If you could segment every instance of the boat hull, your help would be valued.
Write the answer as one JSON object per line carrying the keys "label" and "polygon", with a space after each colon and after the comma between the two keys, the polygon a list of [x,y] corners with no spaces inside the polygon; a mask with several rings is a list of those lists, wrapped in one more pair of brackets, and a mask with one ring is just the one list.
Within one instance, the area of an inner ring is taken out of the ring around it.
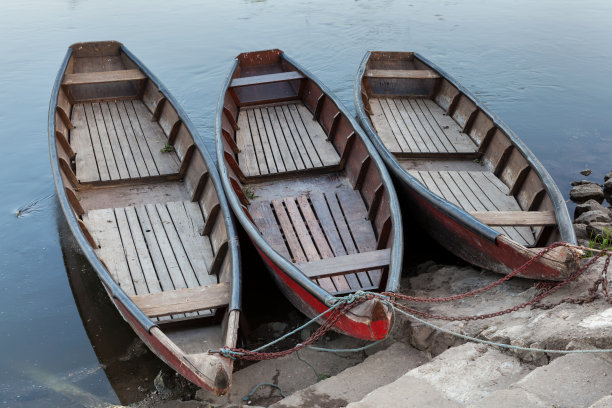
{"label": "boat hull", "polygon": [[[408,203],[408,207],[412,220],[416,220],[422,228],[444,248],[466,261],[474,265],[503,274],[507,274],[525,264],[538,252],[545,248],[529,250],[509,244],[509,240],[504,239],[500,236],[492,239],[468,228],[465,223],[450,216],[448,212],[442,210],[436,206],[395,174],[393,178],[398,194],[404,203]],[[552,265],[545,261],[537,260],[518,276],[532,279],[561,280],[566,278],[576,269],[580,259],[576,252],[563,247],[551,250],[556,255],[553,259],[562,260],[560,265]]]}
{"label": "boat hull", "polygon": [[[348,313],[340,318],[333,328],[337,332],[357,338],[372,341],[384,339],[388,334],[391,327],[392,311],[388,306],[378,301],[374,301],[370,300],[356,307]],[[319,300],[294,280],[269,258],[265,255],[254,241],[253,243],[278,287],[292,304],[305,315],[311,319],[322,313],[330,307]],[[382,313],[375,314],[366,312],[373,307],[383,307]],[[366,311],[365,316],[359,316],[359,309]],[[318,319],[318,323],[323,323],[326,317]],[[374,314],[380,318],[376,320],[371,319]],[[375,306],[372,302],[376,302],[379,306]]]}

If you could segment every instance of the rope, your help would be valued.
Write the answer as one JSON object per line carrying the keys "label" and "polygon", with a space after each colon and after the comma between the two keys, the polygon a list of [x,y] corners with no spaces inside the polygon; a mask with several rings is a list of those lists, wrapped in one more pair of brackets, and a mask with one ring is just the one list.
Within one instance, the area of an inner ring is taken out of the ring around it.
{"label": "rope", "polygon": [[286,396],[283,392],[280,386],[277,385],[272,383],[258,383],[245,397],[242,397],[243,401],[249,401],[251,398],[260,387],[265,386],[269,386],[278,389],[280,393],[283,398],[286,398]]}
{"label": "rope", "polygon": [[[310,346],[334,326],[337,321],[353,307],[370,299],[378,299],[389,306],[394,314],[397,311],[414,320],[441,332],[470,341],[515,350],[556,354],[585,353],[611,353],[612,349],[564,350],[533,348],[517,346],[480,339],[449,330],[425,321],[422,317],[448,321],[471,321],[501,316],[529,306],[547,307],[551,305],[540,305],[541,301],[579,277],[601,257],[606,257],[601,275],[590,289],[588,297],[576,299],[565,299],[560,302],[586,303],[594,300],[600,296],[597,292],[601,284],[604,299],[612,305],[612,297],[608,291],[607,272],[612,255],[608,250],[599,251],[590,261],[563,281],[557,283],[537,284],[539,293],[531,299],[514,307],[491,313],[468,316],[442,316],[418,310],[399,303],[396,299],[422,303],[446,302],[473,296],[491,289],[519,274],[540,258],[553,249],[562,246],[580,249],[584,248],[562,242],[552,244],[537,254],[511,273],[496,281],[477,289],[458,295],[435,298],[410,296],[392,292],[377,293],[360,291],[344,297],[335,297],[328,301],[329,308],[302,325],[277,339],[251,351],[238,348],[223,347],[218,350],[209,350],[209,353],[218,353],[226,357],[256,361],[279,358],[308,347],[316,351],[335,352],[358,352],[374,346],[384,340],[380,340],[359,348],[347,349],[335,349]],[[329,315],[320,327],[305,341],[287,350],[264,353],[263,350],[294,334],[328,314]]]}

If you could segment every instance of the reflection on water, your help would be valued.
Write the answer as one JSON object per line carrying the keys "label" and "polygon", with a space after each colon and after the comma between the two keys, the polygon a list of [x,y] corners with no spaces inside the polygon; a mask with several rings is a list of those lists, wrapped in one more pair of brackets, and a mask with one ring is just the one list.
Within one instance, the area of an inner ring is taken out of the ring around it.
{"label": "reflection on water", "polygon": [[[78,277],[87,288],[92,274],[72,249],[62,250],[58,236],[56,200],[46,199],[26,217],[15,217],[17,208],[54,192],[49,168],[46,126],[49,95],[58,68],[68,45],[77,41],[116,39],[125,43],[172,91],[194,122],[209,150],[213,148],[214,111],[219,90],[232,58],[242,51],[281,47],[324,81],[352,112],[353,75],[366,49],[417,50],[442,67],[475,93],[521,137],[547,167],[565,195],[581,169],[592,168],[590,179],[598,181],[611,169],[611,140],[612,56],[610,52],[612,3],[607,0],[503,0],[492,2],[481,0],[447,1],[340,0],[336,1],[230,0],[222,2],[138,0],[132,1],[23,0],[3,2],[0,17],[0,117],[2,142],[0,146],[0,180],[3,187],[0,204],[0,407],[86,406],[88,395],[108,402],[119,401],[107,377],[116,377],[100,350],[109,347],[111,359],[126,353],[130,340],[98,340],[100,333],[88,326],[89,312],[72,294]],[[109,325],[119,334],[125,327],[111,307],[94,327]],[[105,294],[91,305],[100,308]]]}
{"label": "reflection on water", "polygon": [[84,327],[100,365],[88,374],[93,374],[98,368],[102,368],[120,402],[125,405],[142,400],[150,392],[154,390],[152,380],[165,365],[157,358],[135,334],[119,313],[110,300],[96,273],[82,254],[62,214],[58,214],[58,221],[60,241],[70,285]]}

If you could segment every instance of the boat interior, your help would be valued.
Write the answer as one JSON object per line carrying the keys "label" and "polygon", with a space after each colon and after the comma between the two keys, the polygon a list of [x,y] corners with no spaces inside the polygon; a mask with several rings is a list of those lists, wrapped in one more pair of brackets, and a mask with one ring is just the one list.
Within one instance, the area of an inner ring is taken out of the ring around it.
{"label": "boat interior", "polygon": [[255,225],[264,239],[276,252],[297,265],[298,269],[330,294],[340,295],[360,290],[378,290],[385,287],[390,258],[392,224],[388,196],[378,170],[360,137],[334,101],[311,79],[286,59],[280,50],[241,53],[227,89],[222,109],[222,127],[220,136],[230,181],[246,215]]}
{"label": "boat interior", "polygon": [[[161,327],[166,335],[188,354],[203,353],[212,348],[235,343],[237,316],[229,317],[232,271],[231,258],[228,252],[228,236],[217,193],[206,163],[189,130],[172,104],[154,83],[122,49],[120,43],[75,44],[61,82],[55,116],[56,128],[55,140],[65,191],[83,233],[116,282],[143,312]],[[225,329],[219,330],[223,321]]]}
{"label": "boat interior", "polygon": [[542,247],[560,239],[552,200],[548,195],[541,179],[509,137],[492,118],[459,89],[437,71],[410,52],[372,52],[363,74],[361,98],[370,121],[385,147],[393,154],[400,166],[433,193],[469,213],[480,221],[525,247]]}

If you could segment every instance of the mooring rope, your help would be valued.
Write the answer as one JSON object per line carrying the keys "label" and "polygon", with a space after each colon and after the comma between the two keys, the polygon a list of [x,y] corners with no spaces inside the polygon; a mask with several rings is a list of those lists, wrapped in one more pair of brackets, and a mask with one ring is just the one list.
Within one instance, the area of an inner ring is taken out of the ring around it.
{"label": "mooring rope", "polygon": [[[394,315],[398,312],[415,321],[423,324],[435,330],[469,341],[512,350],[556,354],[589,353],[612,353],[612,349],[584,349],[566,350],[524,347],[481,339],[444,328],[424,320],[422,317],[448,321],[467,321],[491,318],[507,314],[529,306],[540,305],[541,301],[579,277],[600,258],[606,257],[600,277],[589,290],[589,297],[577,299],[565,299],[561,302],[585,303],[592,301],[600,296],[596,293],[600,285],[606,301],[612,304],[612,298],[608,291],[607,272],[612,255],[609,250],[595,250],[596,254],[586,264],[563,281],[546,285],[540,285],[540,293],[524,303],[496,312],[470,316],[446,316],[420,311],[399,303],[398,299],[407,301],[423,303],[446,302],[473,296],[496,287],[523,271],[533,263],[554,248],[562,246],[584,250],[589,249],[562,242],[551,244],[518,268],[501,279],[477,289],[458,295],[437,298],[415,297],[393,292],[378,293],[363,291],[358,291],[347,296],[331,298],[329,308],[302,325],[275,340],[253,350],[225,347],[215,350],[210,350],[209,353],[217,353],[233,359],[264,360],[282,357],[307,347],[313,350],[338,353],[363,351],[385,340],[380,340],[359,348],[341,349],[317,347],[311,345],[334,326],[337,321],[353,307],[370,299],[377,299],[389,306]],[[275,352],[261,351],[293,335],[327,315],[329,315],[320,327],[306,340],[289,349]]]}

